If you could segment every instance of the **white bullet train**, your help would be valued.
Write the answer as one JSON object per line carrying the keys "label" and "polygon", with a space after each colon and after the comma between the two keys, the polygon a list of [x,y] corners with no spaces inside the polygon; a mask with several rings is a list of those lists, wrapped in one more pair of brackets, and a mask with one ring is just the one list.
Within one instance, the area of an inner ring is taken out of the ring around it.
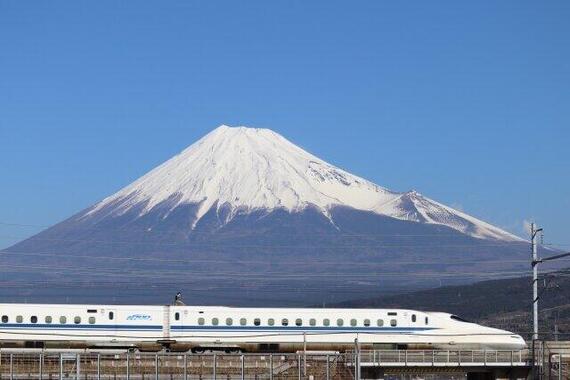
{"label": "white bullet train", "polygon": [[165,347],[174,351],[192,351],[219,350],[227,352],[292,352],[305,349],[319,351],[343,351],[355,349],[356,341],[362,349],[473,349],[518,350],[527,347],[522,337],[513,333],[468,322],[450,314],[399,309],[266,308],[253,308],[194,306],[79,305],[22,304],[0,304],[0,347],[132,348],[144,351],[160,350]]}

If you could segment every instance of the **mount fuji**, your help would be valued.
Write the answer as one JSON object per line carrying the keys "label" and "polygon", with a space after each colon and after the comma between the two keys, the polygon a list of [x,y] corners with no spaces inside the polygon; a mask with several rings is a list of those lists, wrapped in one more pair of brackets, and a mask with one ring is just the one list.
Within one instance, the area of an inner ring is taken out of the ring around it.
{"label": "mount fuji", "polygon": [[368,295],[372,292],[402,290],[432,285],[443,280],[452,283],[468,282],[498,273],[514,273],[526,267],[524,240],[499,228],[428,198],[415,191],[395,192],[354,175],[316,157],[269,129],[220,126],[180,153],[114,194],[58,224],[8,249],[6,278],[15,283],[29,280],[42,290],[66,286],[78,292],[77,297],[122,298],[121,302],[159,300],[182,288],[191,293],[191,301],[211,303],[257,304],[271,302],[275,304],[300,304],[335,301]]}

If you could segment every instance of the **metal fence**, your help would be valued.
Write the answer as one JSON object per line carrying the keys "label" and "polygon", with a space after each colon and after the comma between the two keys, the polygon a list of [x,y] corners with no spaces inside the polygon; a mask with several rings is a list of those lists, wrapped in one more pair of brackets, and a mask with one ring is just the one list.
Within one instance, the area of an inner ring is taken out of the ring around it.
{"label": "metal fence", "polygon": [[0,357],[0,379],[102,379],[125,380],[145,379],[150,380],[176,379],[193,380],[219,379],[228,380],[284,380],[355,379],[354,366],[355,359],[354,354],[306,355],[300,354],[257,354],[235,355],[207,354],[202,355],[165,353],[119,353],[115,354],[101,353],[56,353],[44,352],[34,353],[12,352],[1,352]]}

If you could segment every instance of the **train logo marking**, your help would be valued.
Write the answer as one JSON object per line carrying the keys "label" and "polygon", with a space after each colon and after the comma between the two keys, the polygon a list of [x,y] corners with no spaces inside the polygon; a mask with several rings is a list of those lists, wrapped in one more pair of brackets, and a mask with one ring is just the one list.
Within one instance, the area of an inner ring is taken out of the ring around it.
{"label": "train logo marking", "polygon": [[127,320],[134,321],[147,321],[152,319],[150,315],[142,314],[132,314],[127,317]]}

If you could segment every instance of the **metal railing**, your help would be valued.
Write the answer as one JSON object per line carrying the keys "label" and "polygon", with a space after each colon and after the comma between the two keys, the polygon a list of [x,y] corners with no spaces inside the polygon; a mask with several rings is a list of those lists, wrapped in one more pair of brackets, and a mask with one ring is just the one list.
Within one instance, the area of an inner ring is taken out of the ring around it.
{"label": "metal railing", "polygon": [[183,353],[89,352],[83,351],[67,352],[12,350],[1,349],[0,354],[0,380],[40,379],[39,380],[71,379],[156,380],[170,379],[191,380],[221,379],[226,380],[301,380],[318,379],[322,380],[351,379],[358,380],[361,367],[377,366],[382,367],[432,367],[436,368],[479,366],[518,366],[527,365],[526,358],[527,353],[519,351],[433,351],[387,350],[361,351],[357,353],[337,353],[325,354],[321,353],[271,354],[191,354]]}
{"label": "metal railing", "polygon": [[439,366],[443,367],[460,366],[495,367],[498,366],[525,366],[529,365],[529,353],[526,351],[498,351],[476,350],[468,351],[422,350],[373,350],[373,351],[360,351],[360,366],[380,366],[384,367],[395,366],[411,367],[426,366]]}

